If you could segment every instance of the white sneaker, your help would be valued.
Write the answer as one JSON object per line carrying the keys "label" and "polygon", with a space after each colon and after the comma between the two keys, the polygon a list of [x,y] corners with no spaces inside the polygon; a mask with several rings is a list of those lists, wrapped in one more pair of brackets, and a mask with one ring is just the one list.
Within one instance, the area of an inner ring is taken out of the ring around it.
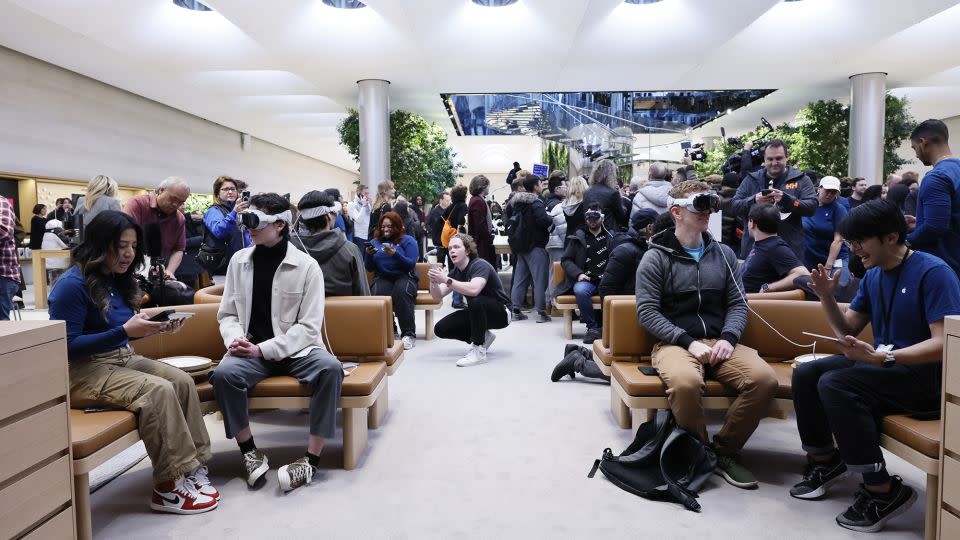
{"label": "white sneaker", "polygon": [[471,345],[470,349],[464,357],[457,361],[456,365],[459,367],[468,367],[473,366],[487,362],[486,350],[483,346]]}
{"label": "white sneaker", "polygon": [[401,340],[403,345],[403,350],[409,350],[415,347],[415,338],[412,336],[403,336]]}
{"label": "white sneaker", "polygon": [[496,337],[492,332],[488,330],[485,335],[483,346],[483,350],[488,350],[496,338]]}
{"label": "white sneaker", "polygon": [[212,485],[208,477],[208,469],[206,465],[202,465],[192,472],[186,475],[186,479],[202,494],[212,498],[218,501],[220,500],[220,494]]}
{"label": "white sneaker", "polygon": [[155,486],[152,494],[151,507],[154,511],[181,514],[196,514],[210,511],[217,508],[218,501],[211,497],[201,494],[187,478],[182,477],[174,481]]}

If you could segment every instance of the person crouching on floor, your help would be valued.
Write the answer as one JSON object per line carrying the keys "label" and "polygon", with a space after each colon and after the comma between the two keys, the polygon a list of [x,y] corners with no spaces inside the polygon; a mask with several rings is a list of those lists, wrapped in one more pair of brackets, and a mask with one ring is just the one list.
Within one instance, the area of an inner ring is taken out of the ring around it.
{"label": "person crouching on floor", "polygon": [[460,232],[451,238],[448,245],[449,256],[454,266],[448,271],[440,267],[431,268],[428,273],[432,299],[439,300],[453,292],[461,293],[467,301],[467,309],[455,311],[436,323],[435,334],[441,338],[456,339],[470,344],[470,348],[465,356],[456,362],[458,367],[467,367],[487,362],[487,351],[496,337],[490,330],[505,328],[509,323],[510,299],[506,294],[498,274],[491,264],[478,256],[477,246],[471,236]]}
{"label": "person crouching on floor", "polygon": [[[832,294],[840,276],[819,265],[811,274],[812,286],[840,343],[841,353],[795,366],[792,379],[793,398],[800,439],[809,459],[801,481],[789,491],[793,497],[808,500],[822,499],[831,485],[852,472],[862,474],[863,482],[855,495],[853,505],[835,518],[839,526],[861,532],[879,532],[888,520],[908,510],[918,495],[898,477],[888,475],[880,445],[879,421],[883,415],[939,412],[942,396],[941,383],[945,316],[960,314],[960,284],[954,271],[940,258],[907,247],[907,222],[897,206],[887,201],[869,201],[854,208],[840,225],[840,231],[852,254],[860,257],[867,271],[850,306],[842,311]],[[870,323],[875,341],[871,344],[855,338]]]}
{"label": "person crouching on floor", "polygon": [[89,407],[127,410],[137,415],[138,431],[153,465],[154,486],[150,508],[156,511],[183,514],[201,513],[216,509],[220,495],[208,480],[206,463],[211,457],[210,442],[193,379],[181,369],[136,354],[129,342],[162,332],[179,330],[182,321],[154,322],[138,311],[142,294],[134,277],[144,262],[143,234],[139,225],[129,215],[116,211],[103,211],[85,225],[84,239],[73,251],[70,267],[57,281],[49,297],[49,319],[66,321],[69,363],[70,405],[75,408]]}
{"label": "person crouching on floor", "polygon": [[311,389],[308,444],[305,456],[278,469],[279,487],[285,492],[310,483],[319,463],[319,456],[327,438],[334,437],[343,377],[342,364],[325,349],[321,337],[325,300],[323,275],[317,263],[310,255],[288,245],[292,217],[287,200],[274,192],[252,196],[249,209],[242,218],[249,231],[253,246],[238,251],[229,263],[222,299],[217,317],[227,353],[210,377],[223,418],[226,437],[236,439],[241,452],[248,485],[253,486],[268,470],[268,458],[256,447],[249,423],[248,392],[267,376],[290,375]]}

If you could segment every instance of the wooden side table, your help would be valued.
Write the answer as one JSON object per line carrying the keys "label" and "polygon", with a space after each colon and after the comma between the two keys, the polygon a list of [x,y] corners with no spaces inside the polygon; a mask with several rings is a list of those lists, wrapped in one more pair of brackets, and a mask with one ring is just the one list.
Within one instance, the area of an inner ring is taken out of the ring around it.
{"label": "wooden side table", "polygon": [[960,538],[960,316],[950,316],[945,319],[945,342],[943,369],[943,383],[944,391],[942,416],[941,460],[939,506],[939,521],[937,537],[943,540],[952,540]]}
{"label": "wooden side table", "polygon": [[0,367],[4,375],[0,378],[0,538],[76,538],[71,442],[69,428],[69,399],[67,353],[64,321],[19,321],[0,324]]}

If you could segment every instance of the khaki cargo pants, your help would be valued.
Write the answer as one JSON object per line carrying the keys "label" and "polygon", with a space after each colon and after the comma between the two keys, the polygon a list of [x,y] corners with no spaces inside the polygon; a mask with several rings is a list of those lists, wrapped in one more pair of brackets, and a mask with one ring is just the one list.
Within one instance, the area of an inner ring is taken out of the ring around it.
{"label": "khaki cargo pants", "polygon": [[106,408],[127,410],[137,415],[139,432],[153,465],[155,483],[174,479],[197,468],[211,458],[210,440],[203,420],[195,384],[190,376],[178,368],[138,355],[125,347],[70,362],[69,367],[71,407],[76,408]]}
{"label": "khaki cargo pants", "polygon": [[[729,359],[717,365],[711,366],[702,364],[683,347],[661,343],[655,346],[652,352],[652,363],[667,387],[666,396],[678,425],[708,443],[702,399],[705,388],[704,376],[708,375],[739,394],[727,411],[724,425],[714,437],[715,448],[718,454],[729,455],[738,453],[758,426],[760,420],[767,415],[778,388],[778,382],[772,368],[758,354],[754,349],[738,344]],[[698,341],[712,347],[717,340],[708,339]]]}

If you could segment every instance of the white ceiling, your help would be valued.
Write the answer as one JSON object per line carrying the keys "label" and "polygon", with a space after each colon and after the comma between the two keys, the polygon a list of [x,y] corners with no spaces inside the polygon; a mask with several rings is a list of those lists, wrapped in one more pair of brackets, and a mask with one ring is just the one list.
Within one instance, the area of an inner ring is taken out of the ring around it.
{"label": "white ceiling", "polygon": [[[916,118],[960,115],[960,56],[960,0],[806,0],[788,3],[778,0],[667,0],[651,5],[628,5],[619,0],[524,0],[506,8],[484,8],[465,0],[365,0],[368,8],[350,11],[330,8],[318,0],[204,0],[215,12],[192,12],[174,6],[170,0],[0,0],[0,44],[146,97],[355,172],[356,164],[337,143],[336,127],[347,107],[356,106],[356,81],[367,77],[391,80],[391,107],[416,111],[453,132],[438,94],[447,92],[553,91],[772,88],[781,90],[698,131],[699,135],[718,135],[721,124],[732,134],[754,127],[760,115],[775,122],[786,120],[809,100],[847,96],[849,75],[871,71],[889,72],[888,87],[913,99]],[[488,143],[487,137],[454,137],[451,143],[459,150]],[[468,163],[468,171],[490,168]]]}

